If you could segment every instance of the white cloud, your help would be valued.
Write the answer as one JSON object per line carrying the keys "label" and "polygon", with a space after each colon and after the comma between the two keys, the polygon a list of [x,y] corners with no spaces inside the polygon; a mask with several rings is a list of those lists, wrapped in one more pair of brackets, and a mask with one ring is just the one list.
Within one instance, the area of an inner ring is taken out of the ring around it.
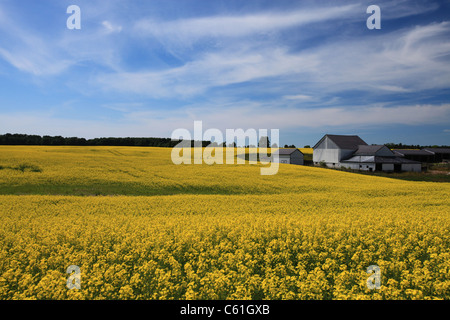
{"label": "white cloud", "polygon": [[135,102],[127,103],[123,102],[125,103],[113,103],[103,104],[102,107],[113,110],[121,112],[130,112],[137,109],[141,109],[146,106],[141,102]]}
{"label": "white cloud", "polygon": [[413,90],[393,85],[377,85],[379,86],[375,86],[374,88],[386,91],[393,92],[403,93],[412,92]]}
{"label": "white cloud", "polygon": [[[319,128],[324,126],[335,127],[352,127],[377,126],[381,128],[386,125],[413,125],[444,124],[450,121],[450,104],[434,105],[410,105],[391,107],[374,105],[353,107],[341,106],[326,108],[311,108],[307,109],[283,108],[281,101],[279,105],[273,104],[264,105],[256,103],[243,103],[234,107],[222,108],[218,107],[212,110],[208,107],[188,110],[190,117],[184,116],[190,120],[203,120],[208,127],[221,128],[263,128],[294,129],[303,128]],[[144,116],[140,114],[137,118]]]}
{"label": "white cloud", "polygon": [[29,52],[18,51],[16,50],[9,51],[3,48],[0,48],[0,56],[9,63],[19,70],[40,76],[43,75],[53,75],[58,74],[67,69],[72,63],[70,60],[60,59],[60,60],[52,58],[52,55],[44,50],[34,51],[34,55],[30,55]]}
{"label": "white cloud", "polygon": [[114,25],[110,22],[105,20],[105,21],[102,22],[102,24],[108,33],[120,33],[122,30],[122,26],[116,26]]}
{"label": "white cloud", "polygon": [[314,100],[314,97],[307,95],[297,94],[299,95],[286,95],[282,97],[287,100],[304,101],[309,101]]}
{"label": "white cloud", "polygon": [[[202,120],[204,129],[217,128],[225,133],[226,129],[248,128],[263,129],[298,130],[302,128],[319,128],[324,126],[338,128],[358,128],[377,127],[381,129],[387,125],[413,125],[448,124],[450,117],[450,104],[434,105],[409,105],[393,107],[387,107],[374,105],[349,108],[341,107],[306,109],[284,108],[280,105],[265,105],[253,102],[243,102],[232,107],[222,105],[214,106],[194,106],[174,112],[159,110],[148,111],[136,110],[126,113],[122,119],[111,121],[97,119],[81,120],[58,117],[50,113],[6,113],[0,114],[0,126],[3,132],[73,136],[85,137],[89,138],[104,136],[150,136],[169,137],[174,129],[181,128],[192,130],[194,120]],[[447,128],[444,132],[450,132]]]}

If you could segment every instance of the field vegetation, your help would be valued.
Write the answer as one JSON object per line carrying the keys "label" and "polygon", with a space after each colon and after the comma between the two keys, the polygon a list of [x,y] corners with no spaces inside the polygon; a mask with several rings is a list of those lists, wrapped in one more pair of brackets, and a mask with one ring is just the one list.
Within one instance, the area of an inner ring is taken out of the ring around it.
{"label": "field vegetation", "polygon": [[[0,151],[0,299],[450,299],[450,184],[401,180],[312,167],[280,164],[278,175],[260,176],[261,164],[231,165],[173,165],[169,148],[121,147],[35,147],[1,146]],[[69,290],[66,286],[69,265],[78,265],[81,271],[81,289]],[[367,268],[372,265],[380,266],[381,288],[372,290],[367,287]]]}

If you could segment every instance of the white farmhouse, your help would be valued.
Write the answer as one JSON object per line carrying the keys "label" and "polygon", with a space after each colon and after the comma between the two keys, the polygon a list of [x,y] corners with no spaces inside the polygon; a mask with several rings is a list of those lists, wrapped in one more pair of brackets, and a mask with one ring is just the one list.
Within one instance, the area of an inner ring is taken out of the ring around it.
{"label": "white farmhouse", "polygon": [[357,136],[335,135],[325,135],[313,148],[313,161],[315,165],[319,165],[320,163],[324,163],[329,167],[339,168],[344,167],[356,170],[375,171],[394,171],[398,172],[405,171],[410,171],[421,172],[421,163],[416,161],[409,160],[398,156],[392,151],[384,145],[369,145]]}

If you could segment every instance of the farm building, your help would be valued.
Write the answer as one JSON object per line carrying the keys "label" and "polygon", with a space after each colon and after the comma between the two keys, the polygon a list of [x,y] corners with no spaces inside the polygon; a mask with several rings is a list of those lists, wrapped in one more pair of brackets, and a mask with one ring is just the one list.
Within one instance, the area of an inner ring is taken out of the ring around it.
{"label": "farm building", "polygon": [[433,162],[434,154],[433,152],[425,150],[400,149],[394,149],[391,151],[393,151],[395,155],[406,159],[417,161],[424,163]]}
{"label": "farm building", "polygon": [[431,162],[437,162],[450,161],[450,148],[425,148],[424,151],[431,152],[433,155],[433,161]]}
{"label": "farm building", "polygon": [[421,172],[421,163],[416,161],[411,160],[400,157],[384,145],[369,145],[357,136],[333,135],[325,135],[313,148],[313,161],[316,166],[323,162],[329,167],[339,168],[344,167],[357,170],[374,171],[410,171]]}
{"label": "farm building", "polygon": [[339,167],[339,165],[342,160],[350,158],[357,149],[359,145],[368,145],[362,139],[357,136],[329,135],[325,135],[313,148],[313,163],[317,165],[318,164],[323,161],[329,166],[334,167]]}
{"label": "farm building", "polygon": [[423,163],[434,163],[446,161],[450,161],[450,148],[425,148],[420,150],[416,149],[415,150],[409,149],[393,149],[393,152],[398,156],[411,160],[419,161]]}
{"label": "farm building", "polygon": [[302,152],[300,150],[296,149],[279,149],[279,163],[293,164],[302,165],[304,164],[304,156]]}

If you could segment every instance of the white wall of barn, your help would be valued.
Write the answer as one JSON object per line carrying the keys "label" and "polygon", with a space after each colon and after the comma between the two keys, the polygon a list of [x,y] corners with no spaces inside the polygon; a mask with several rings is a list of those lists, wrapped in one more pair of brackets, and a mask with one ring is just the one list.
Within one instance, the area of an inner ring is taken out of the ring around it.
{"label": "white wall of barn", "polygon": [[315,149],[313,152],[313,161],[315,164],[319,164],[322,160],[323,161],[329,165],[334,166],[339,166],[341,160],[345,159],[349,157],[353,154],[354,150],[336,149]]}
{"label": "white wall of barn", "polygon": [[329,137],[325,137],[325,138],[313,151],[313,161],[316,165],[323,161],[330,167],[340,167],[340,161],[349,157],[354,153],[354,150],[344,149],[340,149]]}
{"label": "white wall of barn", "polygon": [[325,137],[313,151],[313,162],[317,164],[322,161],[326,162],[327,164],[330,163],[339,163],[340,151],[336,144],[327,137]]}
{"label": "white wall of barn", "polygon": [[327,163],[335,163],[339,162],[339,150],[337,149],[315,149],[313,152],[313,162],[315,163],[319,163],[323,161]]}

